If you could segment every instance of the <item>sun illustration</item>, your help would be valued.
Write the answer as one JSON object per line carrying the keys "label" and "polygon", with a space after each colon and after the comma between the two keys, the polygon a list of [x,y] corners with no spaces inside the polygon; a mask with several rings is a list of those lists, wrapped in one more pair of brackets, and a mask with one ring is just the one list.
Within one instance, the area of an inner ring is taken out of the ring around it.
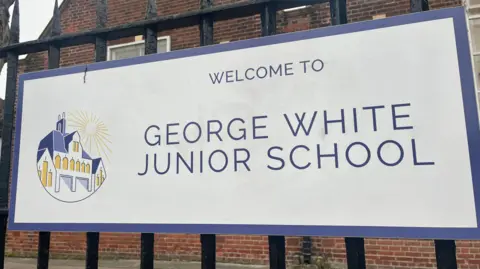
{"label": "sun illustration", "polygon": [[94,114],[83,111],[77,111],[69,114],[69,127],[77,130],[80,135],[84,147],[88,148],[89,152],[95,155],[99,155],[104,158],[110,163],[109,156],[111,150],[109,146],[111,143],[109,134],[108,129],[104,123]]}

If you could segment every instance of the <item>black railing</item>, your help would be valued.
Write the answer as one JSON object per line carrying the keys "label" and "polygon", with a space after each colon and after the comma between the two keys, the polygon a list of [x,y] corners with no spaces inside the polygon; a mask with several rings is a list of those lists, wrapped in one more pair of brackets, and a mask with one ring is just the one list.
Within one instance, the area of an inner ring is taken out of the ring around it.
{"label": "black railing", "polygon": [[[61,34],[59,7],[57,1],[55,5],[50,36],[39,40],[19,43],[19,0],[16,0],[12,17],[10,45],[0,48],[0,58],[6,57],[8,62],[3,133],[2,156],[0,164],[0,211],[2,219],[1,239],[0,246],[3,254],[5,251],[5,243],[7,227],[9,183],[11,177],[12,143],[15,104],[17,89],[18,55],[48,51],[48,69],[58,68],[60,64],[60,48],[88,44],[95,44],[95,62],[105,61],[107,54],[107,41],[137,35],[145,35],[145,54],[157,53],[157,31],[199,25],[200,33],[200,44],[204,46],[213,44],[213,22],[261,14],[261,30],[262,36],[274,35],[276,31],[276,18],[277,10],[295,7],[330,2],[331,21],[332,25],[347,24],[347,11],[346,0],[252,0],[228,5],[214,6],[211,0],[200,0],[200,10],[167,16],[157,16],[156,0],[147,0],[147,10],[145,20],[114,27],[107,27],[107,7],[106,0],[96,0],[96,29],[79,33]],[[345,238],[348,269],[366,269],[364,238]],[[457,268],[455,240],[435,240],[437,268]],[[268,236],[270,269],[286,269],[285,236]],[[201,257],[202,269],[216,269],[216,235],[203,233],[200,237],[201,245]],[[154,268],[154,233],[142,233],[141,238],[141,268],[145,269]],[[86,268],[93,269],[98,268],[99,232],[87,232]],[[50,232],[39,232],[37,269],[48,268],[50,252]],[[419,12],[429,10],[428,0],[411,0],[411,12]],[[311,238],[303,237],[305,262],[310,263],[311,249]],[[0,263],[0,268],[4,268],[4,255]]]}

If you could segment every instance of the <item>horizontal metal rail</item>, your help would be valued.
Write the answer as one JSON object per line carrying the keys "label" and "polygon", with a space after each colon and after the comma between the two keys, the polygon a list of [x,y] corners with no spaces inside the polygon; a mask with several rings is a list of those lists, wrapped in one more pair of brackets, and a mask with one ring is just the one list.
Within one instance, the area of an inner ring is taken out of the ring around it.
{"label": "horizontal metal rail", "polygon": [[101,36],[107,40],[112,40],[144,34],[145,28],[150,27],[156,27],[157,31],[161,31],[187,27],[197,26],[203,17],[209,16],[215,21],[221,21],[251,16],[260,14],[266,3],[267,4],[275,3],[278,10],[296,7],[311,4],[325,3],[329,0],[250,0],[248,1],[225,5],[214,6],[194,11],[157,17],[118,26],[104,28],[75,33],[64,34],[43,39],[24,42],[10,45],[0,48],[0,58],[6,57],[8,51],[20,55],[40,52],[48,50],[50,44],[56,44],[60,47],[67,47],[95,43],[96,37]]}

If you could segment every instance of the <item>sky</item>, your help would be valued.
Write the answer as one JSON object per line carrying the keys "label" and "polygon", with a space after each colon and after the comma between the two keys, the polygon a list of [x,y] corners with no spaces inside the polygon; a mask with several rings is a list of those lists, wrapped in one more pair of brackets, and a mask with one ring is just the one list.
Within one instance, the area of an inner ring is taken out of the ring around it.
{"label": "sky", "polygon": [[[38,38],[48,23],[52,16],[53,12],[54,4],[55,0],[19,0],[20,18],[20,42],[22,42],[39,39]],[[5,64],[0,75],[0,98],[5,100],[6,72],[7,68],[7,64]],[[13,12],[13,5],[10,10],[10,14],[14,13]],[[59,0],[59,6],[64,0]],[[24,59],[24,55],[19,57]]]}

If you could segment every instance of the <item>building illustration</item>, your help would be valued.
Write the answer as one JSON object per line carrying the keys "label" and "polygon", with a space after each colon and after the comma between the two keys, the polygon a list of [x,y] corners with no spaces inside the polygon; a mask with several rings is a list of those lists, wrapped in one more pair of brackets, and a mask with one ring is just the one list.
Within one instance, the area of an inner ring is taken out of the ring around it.
{"label": "building illustration", "polygon": [[102,158],[92,158],[84,149],[79,132],[75,131],[66,134],[66,128],[67,120],[64,113],[58,116],[58,120],[56,124],[56,129],[49,133],[40,141],[37,154],[37,172],[42,185],[48,192],[54,196],[60,193],[62,197],[68,197],[69,193],[76,194],[71,197],[85,198],[94,193],[104,182],[107,176]]}

